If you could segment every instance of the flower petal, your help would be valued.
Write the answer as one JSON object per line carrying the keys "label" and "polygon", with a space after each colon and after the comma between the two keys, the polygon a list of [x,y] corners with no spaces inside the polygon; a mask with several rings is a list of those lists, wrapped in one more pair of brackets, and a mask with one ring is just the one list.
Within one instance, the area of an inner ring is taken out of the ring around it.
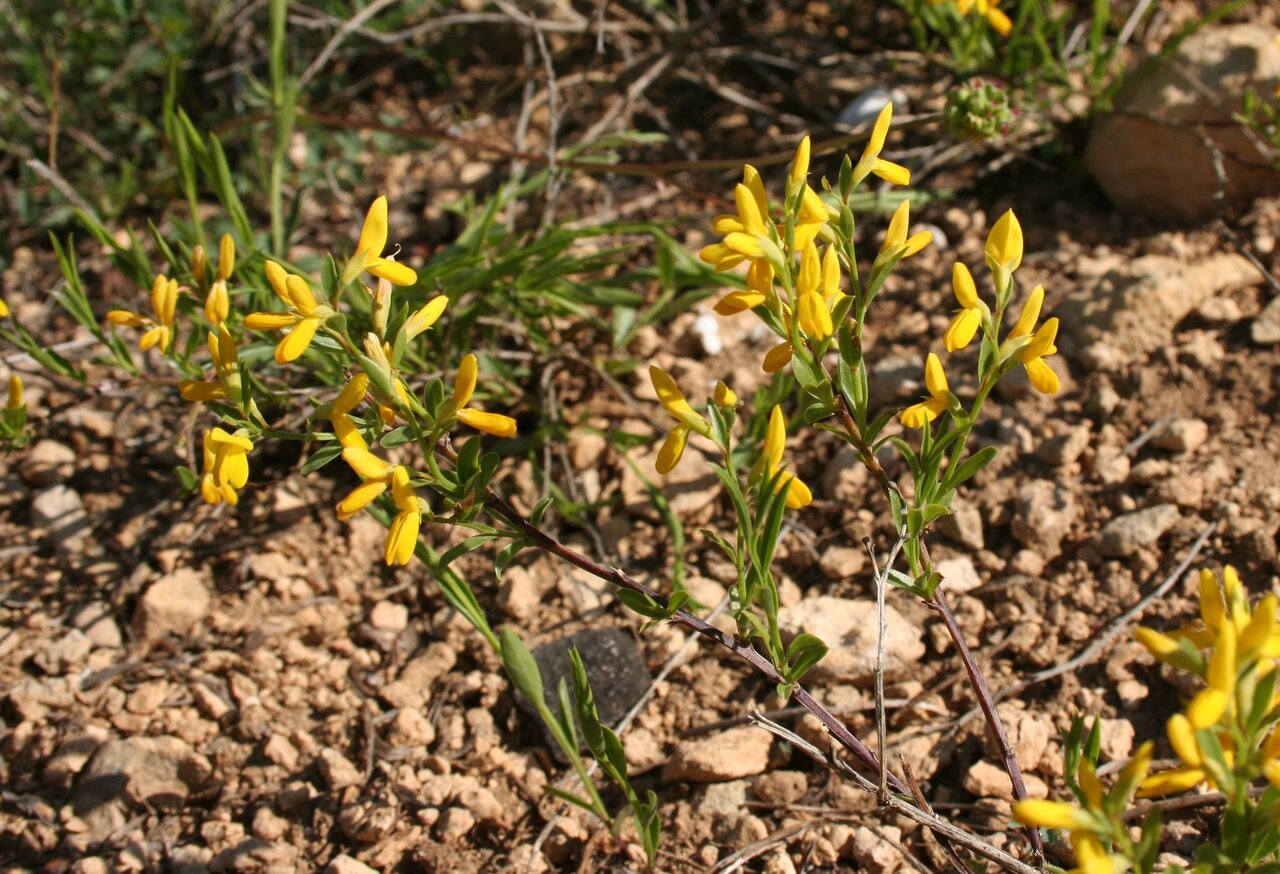
{"label": "flower petal", "polygon": [[244,327],[253,330],[269,331],[283,329],[298,323],[301,319],[293,313],[258,312],[247,315],[244,320]]}
{"label": "flower petal", "polygon": [[452,401],[457,408],[465,407],[473,395],[478,380],[478,359],[474,354],[468,353],[460,362],[458,372],[455,379]]}
{"label": "flower petal", "polygon": [[278,364],[283,364],[296,360],[306,351],[321,323],[321,319],[311,318],[306,318],[297,322],[295,326],[278,344],[275,351],[275,359]]}
{"label": "flower petal", "polygon": [[365,508],[386,490],[387,486],[386,481],[379,479],[371,479],[360,484],[341,501],[336,508],[338,518],[344,521],[350,518]]}
{"label": "flower petal", "polygon": [[397,286],[411,286],[417,282],[417,274],[412,268],[390,259],[378,258],[370,261],[365,267],[368,272]]}
{"label": "flower petal", "polygon": [[664,475],[671,471],[679,462],[683,454],[690,432],[689,427],[680,423],[670,431],[659,451],[655,466],[657,472]]}
{"label": "flower petal", "polygon": [[458,420],[464,424],[481,431],[499,437],[511,437],[517,433],[517,423],[515,419],[505,415],[482,411],[471,408],[464,408],[458,412]]}
{"label": "flower petal", "polygon": [[976,307],[959,311],[953,319],[944,334],[944,345],[948,352],[953,352],[967,347],[974,337],[982,321],[981,313]]}
{"label": "flower petal", "polygon": [[379,196],[372,203],[366,215],[355,251],[359,253],[369,252],[375,257],[380,256],[385,248],[387,239],[388,211],[386,196]]}

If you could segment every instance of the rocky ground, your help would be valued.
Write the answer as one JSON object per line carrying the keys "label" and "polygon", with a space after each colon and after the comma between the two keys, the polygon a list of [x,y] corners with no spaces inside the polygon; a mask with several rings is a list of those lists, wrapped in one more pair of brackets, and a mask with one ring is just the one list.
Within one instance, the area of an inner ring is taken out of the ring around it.
{"label": "rocky ground", "polygon": [[[172,386],[92,367],[89,391],[40,377],[30,362],[7,351],[5,364],[26,374],[37,441],[0,464],[0,863],[15,870],[639,871],[643,859],[625,824],[620,839],[544,792],[567,778],[481,639],[450,609],[421,565],[391,572],[380,564],[383,529],[366,515],[340,525],[330,512],[346,480],[295,474],[293,458],[265,456],[239,508],[210,507],[178,494],[170,470],[187,460],[161,424],[190,428]],[[882,405],[911,403],[920,393],[920,360],[951,318],[950,263],[978,264],[989,221],[1013,206],[1028,233],[1021,283],[1046,285],[1046,311],[1061,316],[1059,397],[1043,398],[1012,379],[994,398],[979,437],[1003,450],[933,537],[932,547],[966,636],[996,691],[1086,654],[1082,662],[1013,694],[1000,705],[1033,796],[1060,792],[1060,736],[1075,712],[1102,716],[1103,760],[1124,759],[1138,740],[1160,737],[1182,694],[1115,620],[1146,597],[1194,549],[1193,568],[1234,563],[1255,595],[1278,587],[1280,319],[1276,288],[1238,243],[1274,274],[1280,255],[1280,199],[1262,199],[1229,215],[1230,237],[1210,221],[1177,230],[1112,208],[1096,189],[1025,154],[998,175],[967,178],[951,199],[913,208],[914,220],[934,228],[936,244],[902,265],[868,329],[876,363],[872,391]],[[637,784],[662,798],[662,871],[938,870],[937,847],[908,822],[876,814],[874,801],[745,720],[756,707],[821,744],[821,730],[729,655],[667,626],[644,633],[600,581],[530,552],[497,583],[482,555],[461,562],[494,626],[509,624],[536,646],[595,628],[584,655],[633,652],[601,695],[620,711],[642,702],[622,736]],[[765,381],[756,364],[771,342],[744,317],[715,317],[708,302],[641,336],[629,351],[638,365],[624,398],[564,367],[550,381],[578,417],[556,478],[605,507],[582,527],[552,522],[565,541],[662,586],[671,565],[669,538],[635,470],[598,434],[603,428],[653,438],[630,455],[649,474],[661,421],[642,371],[653,360],[689,387],[724,377],[747,399]],[[795,516],[778,556],[784,624],[818,633],[833,651],[811,676],[813,692],[873,745],[871,585],[862,537],[886,541],[885,511],[871,482],[829,436],[815,431],[790,449],[816,504]],[[1008,789],[943,626],[923,604],[891,594],[888,639],[889,761],[908,761],[936,809],[1002,847],[1021,845],[1008,823]],[[723,526],[728,504],[696,452],[660,484],[688,533],[686,585],[709,609],[722,602],[731,572],[698,528]],[[56,265],[46,251],[22,249],[0,281],[0,293],[24,322],[54,342],[78,339],[36,290],[52,286]],[[1189,855],[1213,819],[1194,807],[1168,814],[1167,854]],[[1157,626],[1179,623],[1195,609],[1192,570],[1140,617]],[[432,153],[439,180],[497,172],[461,146]],[[529,507],[539,495],[529,460],[512,459],[500,482],[514,501]],[[681,235],[696,250],[714,205],[681,212]],[[86,271],[110,288],[102,253],[84,248]],[[628,182],[629,204],[667,195]],[[913,97],[924,112],[938,97],[919,83]],[[480,140],[502,129],[481,118],[471,132]],[[600,193],[593,181],[575,195],[586,205]],[[431,209],[407,221],[442,222]]]}

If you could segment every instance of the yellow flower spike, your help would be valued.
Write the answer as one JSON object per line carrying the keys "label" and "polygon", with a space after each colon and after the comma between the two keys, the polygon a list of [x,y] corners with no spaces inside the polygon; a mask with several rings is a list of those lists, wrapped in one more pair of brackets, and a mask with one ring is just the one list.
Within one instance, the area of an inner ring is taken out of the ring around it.
{"label": "yellow flower spike", "polygon": [[1199,767],[1203,764],[1203,757],[1195,737],[1195,728],[1189,719],[1182,714],[1176,714],[1167,721],[1167,735],[1175,753],[1185,766],[1194,768]]}
{"label": "yellow flower spike", "polygon": [[821,340],[831,335],[833,326],[830,312],[826,301],[820,292],[820,284],[822,280],[822,269],[816,246],[811,242],[802,250],[800,267],[796,287],[798,298],[797,310],[802,332],[810,338]]}
{"label": "yellow flower spike", "polygon": [[940,360],[936,354],[930,352],[926,359],[925,372],[925,385],[931,397],[905,409],[899,417],[904,426],[910,428],[922,428],[951,406],[954,397],[951,392]]}
{"label": "yellow flower spike", "polygon": [[1023,233],[1017,218],[1011,209],[1005,212],[990,230],[985,246],[985,255],[987,263],[994,274],[1011,273],[1017,270],[1021,263],[1023,252]]}
{"label": "yellow flower spike", "polygon": [[11,410],[16,410],[20,408],[24,405],[23,394],[23,384],[19,375],[15,373],[10,375],[8,379],[6,405],[6,409]]}
{"label": "yellow flower spike", "polygon": [[355,252],[343,272],[342,285],[354,280],[361,272],[367,272],[398,286],[412,286],[418,279],[414,270],[389,258],[383,258],[381,254],[386,245],[388,236],[387,203],[385,196],[379,196],[371,205],[366,215]]}
{"label": "yellow flower spike", "polygon": [[1222,590],[1219,585],[1215,576],[1209,568],[1203,568],[1200,573],[1199,584],[1199,603],[1201,616],[1206,626],[1216,632],[1223,626],[1226,614]]}
{"label": "yellow flower spike", "polygon": [[1097,776],[1094,766],[1087,759],[1080,762],[1077,778],[1079,785],[1085,796],[1088,809],[1097,810],[1101,809],[1104,796],[1104,791],[1102,785]]}
{"label": "yellow flower spike", "polygon": [[1042,394],[1053,395],[1060,390],[1060,380],[1056,373],[1043,359],[1057,352],[1055,344],[1059,321],[1056,317],[1048,320],[1037,330],[1030,342],[1019,350],[1018,355],[1026,370],[1029,379],[1033,387]]}
{"label": "yellow flower spike", "polygon": [[452,400],[458,420],[468,426],[489,434],[500,437],[511,437],[517,433],[517,424],[514,418],[500,414],[486,412],[467,407],[475,389],[478,377],[478,360],[474,354],[469,353],[462,359],[455,382]]}
{"label": "yellow flower spike", "polygon": [[1073,831],[1070,836],[1070,842],[1077,858],[1077,867],[1072,870],[1072,874],[1113,874],[1115,869],[1112,859],[1097,836],[1089,832],[1083,831]]}
{"label": "yellow flower spike", "polygon": [[190,262],[193,279],[197,285],[203,285],[205,279],[207,266],[207,256],[203,245],[197,244],[192,249],[190,257]]}
{"label": "yellow flower spike", "polygon": [[900,165],[881,159],[879,156],[884,146],[892,115],[893,104],[889,101],[881,110],[873,127],[871,135],[860,159],[854,168],[852,176],[855,184],[863,179],[869,174],[874,174],[892,184],[907,185],[910,181],[910,171]]}
{"label": "yellow flower spike", "polygon": [[735,392],[731,389],[722,381],[718,380],[715,385],[713,393],[714,402],[719,406],[727,408],[732,408],[737,406],[738,402],[738,398]]}
{"label": "yellow flower spike", "polygon": [[277,363],[282,365],[297,359],[306,351],[325,318],[333,314],[329,307],[318,304],[305,278],[287,273],[275,262],[267,261],[265,270],[274,291],[292,310],[287,313],[261,312],[248,314],[244,320],[245,327],[254,330],[279,330],[292,327],[291,331],[277,344],[274,357]]}
{"label": "yellow flower spike", "polygon": [[944,334],[944,345],[949,353],[965,348],[973,339],[989,311],[978,296],[975,283],[967,267],[961,262],[957,262],[953,265],[952,280],[954,294],[961,307],[952,320]]}
{"label": "yellow flower spike", "polygon": [[422,518],[421,504],[410,484],[409,472],[403,466],[396,466],[392,473],[391,479],[392,497],[399,511],[389,528],[385,549],[385,560],[387,565],[407,565],[412,557],[416,546]]}
{"label": "yellow flower spike", "polygon": [[1043,799],[1025,799],[1014,804],[1012,812],[1015,820],[1024,825],[1054,829],[1073,830],[1087,828],[1092,824],[1092,820],[1086,812],[1075,806],[1062,802]]}
{"label": "yellow flower spike", "polygon": [[406,320],[403,329],[406,339],[410,341],[434,325],[450,302],[447,297],[440,295],[429,301]]}
{"label": "yellow flower spike", "polygon": [[154,318],[145,317],[133,312],[122,310],[110,310],[105,317],[114,325],[148,329],[139,340],[139,348],[144,351],[158,345],[166,353],[172,338],[172,327],[176,313],[176,304],[178,292],[178,281],[168,279],[163,273],[156,276],[151,289],[150,296]]}
{"label": "yellow flower spike", "polygon": [[[780,406],[775,405],[770,414],[762,458],[762,470],[764,478],[771,478],[781,465],[785,447],[786,431],[786,422]],[[812,501],[812,493],[808,486],[788,471],[782,471],[777,487],[778,491],[786,489],[785,501],[788,508],[799,509],[809,505]]]}
{"label": "yellow flower spike", "polygon": [[806,178],[809,170],[811,145],[809,136],[805,135],[798,145],[790,169],[788,179],[790,186],[799,186]]}

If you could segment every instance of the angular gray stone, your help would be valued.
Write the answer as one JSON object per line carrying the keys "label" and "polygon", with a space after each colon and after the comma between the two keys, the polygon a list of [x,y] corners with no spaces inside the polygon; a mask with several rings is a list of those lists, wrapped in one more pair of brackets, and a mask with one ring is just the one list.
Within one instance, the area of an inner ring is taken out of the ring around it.
{"label": "angular gray stone", "polygon": [[1096,544],[1099,551],[1106,558],[1121,558],[1134,554],[1141,548],[1155,543],[1166,531],[1178,522],[1180,516],[1177,506],[1172,504],[1162,504],[1123,515],[1111,520],[1098,534]]}
{"label": "angular gray stone", "polygon": [[686,739],[678,744],[672,758],[663,769],[663,779],[669,782],[680,781],[701,783],[727,781],[763,773],[768,766],[773,735],[753,725],[729,729],[713,735]]}
{"label": "angular gray stone", "polygon": [[71,802],[78,815],[83,816],[88,810],[117,799],[125,799],[133,804],[172,809],[180,805],[192,791],[201,787],[213,773],[208,758],[197,753],[185,742],[174,736],[134,737],[107,741],[99,746],[77,777]]}
{"label": "angular gray stone", "polygon": [[1271,300],[1253,321],[1250,326],[1250,336],[1254,343],[1261,345],[1273,345],[1280,344],[1280,296]]}
{"label": "angular gray stone", "polygon": [[1015,514],[1010,527],[1014,537],[1025,546],[1036,550],[1047,560],[1051,560],[1061,553],[1061,545],[1076,517],[1077,507],[1071,490],[1048,480],[1034,480],[1023,485],[1019,490],[1015,504]]}
{"label": "angular gray stone", "polygon": [[[780,610],[778,620],[784,640],[792,639],[801,632],[813,633],[829,647],[828,653],[805,678],[821,682],[859,684],[872,682],[878,634],[875,599],[848,599],[819,595]],[[885,637],[884,668],[886,677],[899,676],[924,656],[925,648],[919,629],[891,605],[885,605],[886,632]]]}
{"label": "angular gray stone", "polygon": [[211,603],[211,597],[201,574],[191,568],[178,568],[174,572],[152,584],[140,599],[133,619],[134,631],[145,641],[159,640],[167,634],[185,635],[192,631],[207,614]]}
{"label": "angular gray stone", "polygon": [[63,484],[55,484],[36,494],[31,503],[31,521],[33,526],[45,530],[52,541],[58,544],[70,544],[86,536],[90,529],[89,520],[80,496],[75,490]]}

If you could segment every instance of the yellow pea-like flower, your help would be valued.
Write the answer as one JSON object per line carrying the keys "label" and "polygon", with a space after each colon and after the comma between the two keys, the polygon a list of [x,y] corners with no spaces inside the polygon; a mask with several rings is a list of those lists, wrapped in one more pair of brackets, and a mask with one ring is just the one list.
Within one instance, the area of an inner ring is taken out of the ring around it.
{"label": "yellow pea-like flower", "polygon": [[455,382],[452,400],[458,421],[478,430],[500,437],[511,437],[517,433],[517,424],[514,418],[500,414],[482,411],[468,406],[475,389],[478,377],[478,360],[474,354],[469,353],[462,359]]}
{"label": "yellow pea-like flower", "polygon": [[985,257],[988,265],[994,274],[1005,275],[1013,273],[1020,265],[1023,254],[1023,233],[1018,220],[1011,208],[1005,212],[991,228],[985,246]]}
{"label": "yellow pea-like flower", "polygon": [[447,297],[440,295],[430,300],[406,320],[402,329],[405,335],[405,339],[410,341],[433,326],[440,317],[449,302]]}
{"label": "yellow pea-like flower", "polygon": [[967,347],[983,324],[991,319],[989,308],[980,298],[972,275],[965,264],[958,261],[953,264],[952,277],[952,288],[957,301],[961,306],[944,333],[944,344],[949,353]]}
{"label": "yellow pea-like flower", "polygon": [[928,353],[925,366],[925,384],[930,396],[923,401],[908,407],[900,414],[900,420],[906,428],[923,428],[926,424],[935,420],[942,412],[951,407],[955,400],[955,396],[951,392],[940,360],[935,353]]}
{"label": "yellow pea-like flower", "polygon": [[244,324],[247,329],[269,331],[292,328],[277,345],[274,358],[278,364],[288,363],[300,357],[310,345],[320,327],[333,312],[331,308],[317,302],[305,278],[295,274],[288,274],[280,265],[267,260],[265,270],[268,280],[278,297],[289,306],[290,311],[285,313],[263,312],[251,313],[245,317]]}
{"label": "yellow pea-like flower", "polygon": [[344,269],[341,280],[344,286],[365,271],[398,286],[412,286],[417,280],[417,272],[393,259],[381,257],[387,244],[388,230],[388,206],[385,196],[379,196],[371,205],[366,215],[354,254]]}
{"label": "yellow pea-like flower", "polygon": [[[770,414],[762,456],[757,466],[763,479],[771,479],[781,467],[785,448],[786,430],[786,422],[780,406],[775,405]],[[788,471],[781,471],[777,485],[777,491],[786,490],[785,501],[789,509],[800,509],[812,503],[812,493],[808,486],[796,476]]]}
{"label": "yellow pea-like flower", "polygon": [[907,185],[910,181],[910,172],[907,168],[880,158],[880,154],[884,147],[892,116],[893,105],[890,101],[881,109],[873,126],[873,130],[862,155],[853,170],[852,177],[855,184],[871,173],[895,185]]}
{"label": "yellow pea-like flower", "polygon": [[112,310],[107,313],[107,318],[113,325],[146,329],[139,342],[139,347],[144,351],[158,345],[162,352],[167,352],[172,339],[178,292],[178,284],[176,279],[168,279],[163,273],[154,278],[150,295],[154,317],[144,316],[127,310]]}

